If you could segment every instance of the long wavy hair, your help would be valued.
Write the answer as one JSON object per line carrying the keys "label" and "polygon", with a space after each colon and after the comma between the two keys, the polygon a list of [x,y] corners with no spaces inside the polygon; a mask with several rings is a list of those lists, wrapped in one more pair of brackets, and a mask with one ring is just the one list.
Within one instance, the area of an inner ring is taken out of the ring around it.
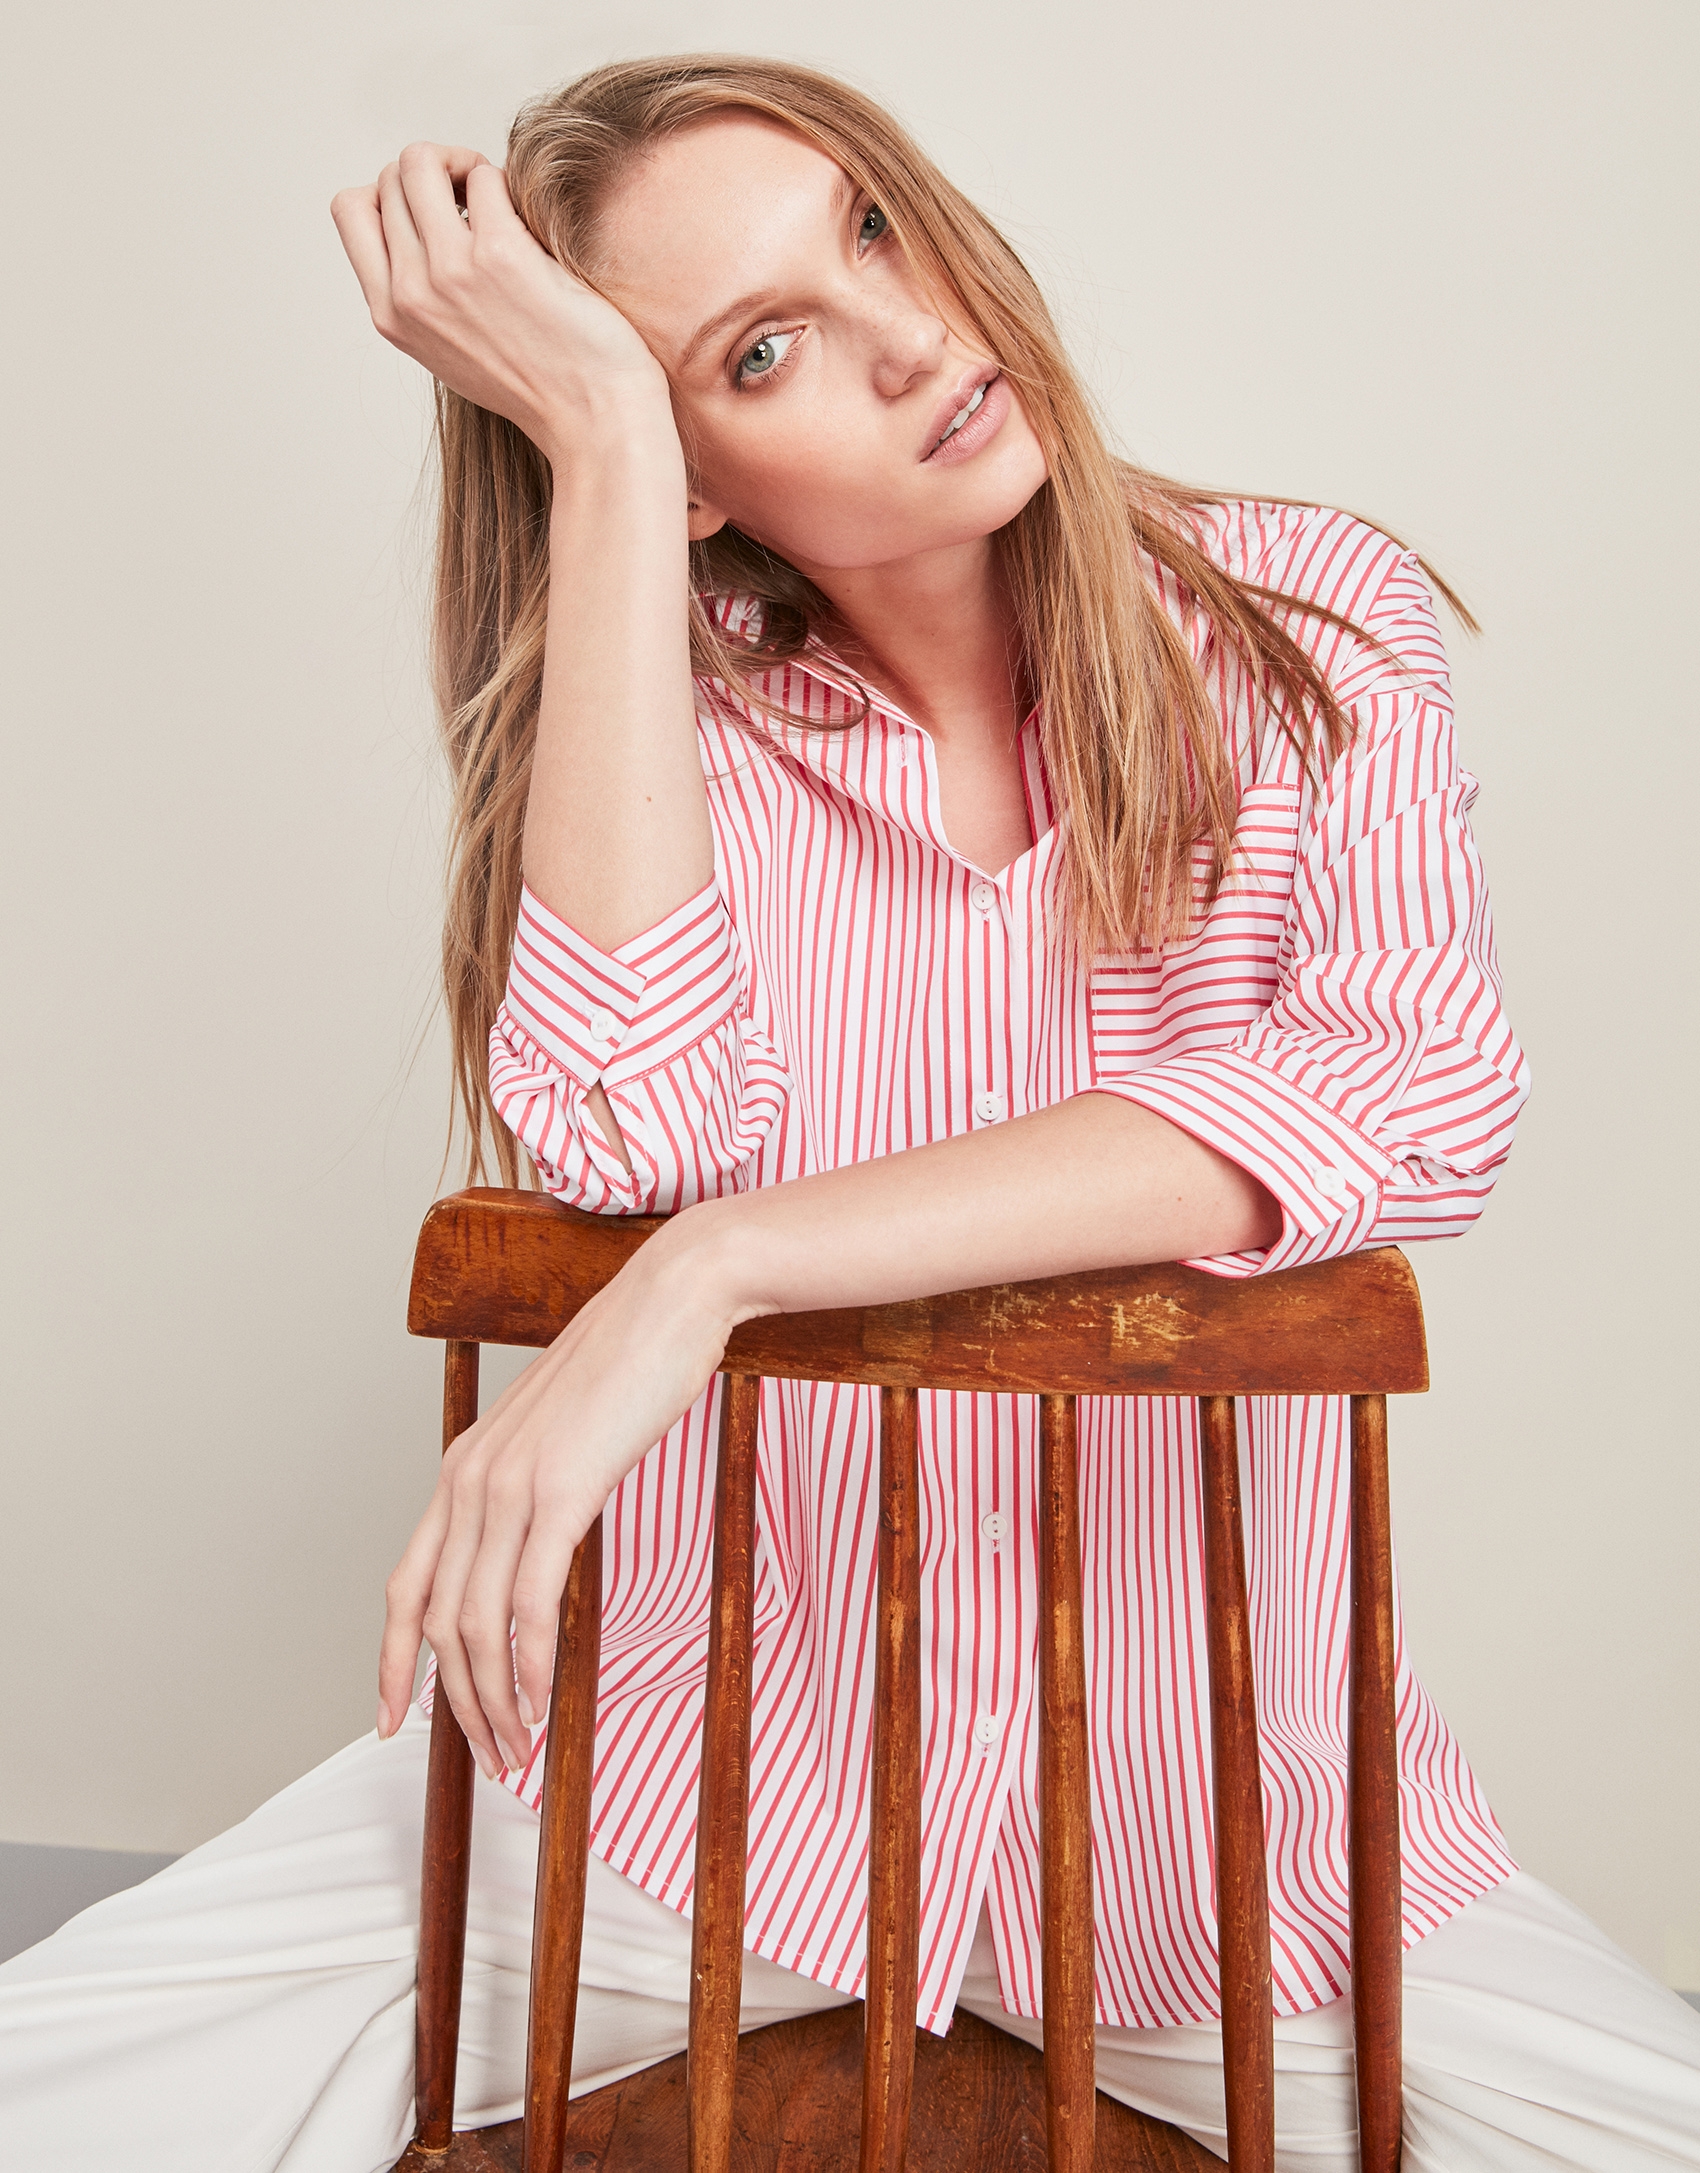
{"label": "long wavy hair", "polygon": [[[1339,754],[1350,728],[1322,672],[1283,622],[1301,614],[1352,629],[1333,614],[1230,577],[1199,547],[1197,515],[1221,494],[1188,488],[1113,457],[1033,278],[991,221],[955,189],[883,108],[845,84],[801,67],[739,55],[645,59],[603,67],[524,106],[510,131],[506,172],[516,210],[544,249],[594,286],[595,218],[628,162],[657,138],[716,112],[740,108],[785,125],[824,152],[881,208],[915,272],[1016,386],[1046,458],[1049,481],[996,538],[1014,616],[1020,679],[1038,707],[1043,755],[1060,820],[1060,924],[1077,951],[1156,949],[1185,935],[1198,908],[1197,846],[1207,846],[1206,896],[1228,866],[1235,809],[1232,770],[1201,666],[1151,578],[1158,567],[1207,628],[1207,647],[1238,662],[1258,703],[1310,758]],[[454,787],[443,967],[452,1040],[455,1098],[476,1180],[490,1145],[504,1182],[519,1181],[519,1154],[489,1099],[486,1043],[504,990],[521,889],[521,842],[541,692],[549,571],[550,467],[518,427],[439,386],[436,409],[442,492],[433,621],[433,672]],[[828,601],[804,575],[730,526],[691,548],[692,667],[724,703],[770,713],[764,677],[832,625]],[[759,598],[761,632],[754,641],[727,634],[712,605],[730,592]]]}

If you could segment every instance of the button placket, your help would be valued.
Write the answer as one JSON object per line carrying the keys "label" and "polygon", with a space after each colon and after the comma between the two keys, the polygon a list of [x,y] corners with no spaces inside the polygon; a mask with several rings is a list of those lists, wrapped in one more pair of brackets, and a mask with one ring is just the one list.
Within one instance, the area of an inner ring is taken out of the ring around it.
{"label": "button placket", "polygon": [[[1007,1006],[1010,994],[1009,936],[999,886],[989,878],[970,872],[966,896],[973,916],[984,926],[987,940],[984,951],[977,942],[973,954],[977,973],[982,967],[989,973],[991,985],[984,995],[992,1016],[998,1016]],[[974,1120],[981,1124],[1001,1123],[1009,1114],[1009,1098],[989,1083],[981,1083],[973,1092],[970,1105]]]}

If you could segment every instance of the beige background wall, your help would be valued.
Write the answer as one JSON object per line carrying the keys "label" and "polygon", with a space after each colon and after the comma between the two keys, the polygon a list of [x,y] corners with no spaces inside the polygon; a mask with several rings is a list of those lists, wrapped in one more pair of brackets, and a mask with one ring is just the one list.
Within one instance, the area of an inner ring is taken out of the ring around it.
{"label": "beige background wall", "polygon": [[191,1846],[369,1724],[381,1580],[431,1480],[437,1359],[401,1332],[412,1229],[438,1184],[445,1064],[431,1008],[440,801],[418,663],[423,382],[369,333],[324,206],[415,134],[499,145],[519,96],[613,54],[729,43],[834,65],[891,99],[1042,270],[1126,444],[1171,472],[1367,509],[1434,555],[1491,629],[1454,655],[1511,996],[1539,1081],[1517,1160],[1478,1234],[1421,1256],[1437,1387],[1395,1413],[1397,1507],[1413,1649],[1482,1772],[1518,1852],[1675,1983],[1700,1988],[1700,1628],[1692,1359],[1694,1109],[1688,911],[1693,755],[1693,232],[1684,230],[1696,18],[1689,6],[1336,1],[954,7],[661,0],[620,10],[391,0],[272,7],[60,5],[34,11],[8,64],[6,577],[6,1246],[0,1838],[165,1849]]}

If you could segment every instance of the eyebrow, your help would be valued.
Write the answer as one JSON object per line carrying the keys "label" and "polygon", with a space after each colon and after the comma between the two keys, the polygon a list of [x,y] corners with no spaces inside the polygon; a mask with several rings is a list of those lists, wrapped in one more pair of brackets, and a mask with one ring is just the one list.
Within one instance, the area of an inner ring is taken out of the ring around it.
{"label": "eyebrow", "polygon": [[677,366],[681,373],[689,369],[700,351],[709,341],[739,320],[762,313],[763,307],[774,300],[776,290],[768,289],[742,296],[697,329],[683,351]]}
{"label": "eyebrow", "polygon": [[[768,288],[741,296],[698,327],[686,344],[676,367],[681,374],[690,368],[701,349],[712,339],[739,321],[762,313],[776,301],[779,290]],[[857,192],[857,184],[849,174],[842,172],[833,194],[831,209],[835,218]]]}

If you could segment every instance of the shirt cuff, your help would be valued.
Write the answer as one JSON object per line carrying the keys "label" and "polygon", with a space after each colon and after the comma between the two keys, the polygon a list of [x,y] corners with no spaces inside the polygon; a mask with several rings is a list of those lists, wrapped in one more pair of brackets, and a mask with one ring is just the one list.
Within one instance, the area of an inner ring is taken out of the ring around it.
{"label": "shirt cuff", "polygon": [[735,933],[717,888],[712,882],[655,926],[611,952],[602,951],[523,886],[502,1021],[582,1087],[627,1082],[666,1063],[704,1038],[738,1008],[740,990]]}
{"label": "shirt cuff", "polygon": [[1274,1073],[1231,1050],[1212,1050],[1168,1061],[1120,1078],[1099,1078],[1092,1090],[1115,1094],[1166,1119],[1239,1165],[1266,1187],[1283,1211],[1282,1233],[1268,1249],[1193,1259],[1186,1265],[1228,1277],[1246,1277],[1328,1259],[1355,1251],[1368,1242],[1380,1212],[1382,1188],[1396,1160],[1359,1130]]}

